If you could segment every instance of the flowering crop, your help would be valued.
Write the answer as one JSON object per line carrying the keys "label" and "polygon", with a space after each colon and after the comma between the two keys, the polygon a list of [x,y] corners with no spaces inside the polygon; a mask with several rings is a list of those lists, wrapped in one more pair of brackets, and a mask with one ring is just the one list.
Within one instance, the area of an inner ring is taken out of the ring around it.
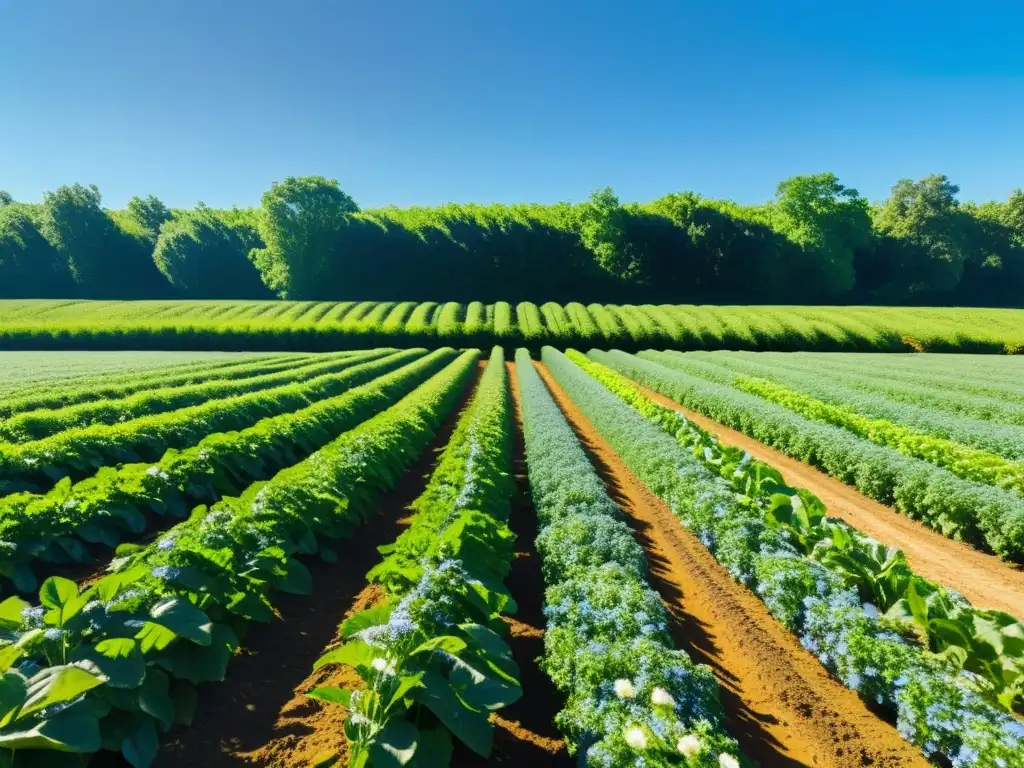
{"label": "flowering crop", "polygon": [[644,555],[535,370],[525,349],[518,351],[516,360],[522,399],[530,487],[542,528],[536,541],[547,586],[544,668],[558,688],[567,694],[567,703],[555,720],[568,739],[571,753],[580,752],[581,763],[600,768],[619,768],[627,766],[735,766],[738,747],[724,730],[716,680],[708,668],[694,664],[685,653],[672,647],[664,605],[647,583]]}
{"label": "flowering crop", "polygon": [[346,702],[349,710],[345,727],[351,766],[391,764],[387,756],[399,750],[413,759],[427,749],[434,764],[443,765],[450,759],[453,735],[480,755],[488,756],[493,732],[487,715],[520,697],[517,666],[500,632],[505,629],[499,614],[516,608],[501,583],[514,555],[512,534],[507,525],[512,484],[509,474],[513,425],[503,351],[496,346],[476,392],[441,457],[424,493],[413,503],[410,526],[393,544],[380,548],[386,557],[367,577],[386,586],[387,600],[346,620],[341,631],[347,642],[339,649],[326,653],[315,666],[339,662],[355,668],[366,687],[344,690],[327,686],[313,690],[310,695],[324,700]]}
{"label": "flowering crop", "polygon": [[[820,503],[806,492],[787,494],[778,473],[721,449],[679,415],[657,406],[606,368],[597,365],[588,369],[612,385],[615,395],[559,353],[547,347],[543,355],[547,365],[588,417],[639,477],[661,496],[736,579],[753,588],[777,618],[800,636],[803,644],[848,686],[895,710],[899,732],[931,757],[942,756],[961,765],[1019,765],[1023,741],[1014,728],[1015,720],[983,700],[970,684],[971,674],[958,671],[952,660],[923,652],[864,611],[857,589],[848,587],[839,571],[827,557],[822,563],[801,553],[813,537],[810,531],[823,518]],[[938,712],[941,703],[942,719],[918,717],[921,712]],[[639,404],[640,411],[628,406],[622,399]]]}

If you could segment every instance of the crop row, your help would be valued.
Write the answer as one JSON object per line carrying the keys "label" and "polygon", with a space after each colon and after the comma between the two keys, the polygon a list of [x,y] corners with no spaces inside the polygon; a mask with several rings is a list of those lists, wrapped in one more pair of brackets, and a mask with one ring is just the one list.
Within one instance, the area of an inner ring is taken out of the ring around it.
{"label": "crop row", "polygon": [[0,440],[19,443],[41,440],[66,430],[83,428],[96,424],[117,424],[139,418],[182,409],[196,405],[289,385],[345,369],[355,360],[361,362],[386,355],[389,350],[375,350],[366,352],[326,354],[307,362],[277,371],[235,380],[205,382],[181,387],[155,388],[126,397],[74,404],[51,409],[39,409],[14,415],[0,423]]}
{"label": "crop row", "polygon": [[[845,406],[867,417],[884,419],[910,427],[932,436],[951,440],[1015,460],[1024,460],[1024,427],[997,423],[960,414],[945,412],[918,405],[890,400],[881,395],[842,385],[822,373],[822,360],[815,366],[793,367],[775,362],[773,358],[721,353],[713,355],[646,351],[638,353],[639,357],[682,370],[695,376],[730,385],[741,375],[765,378],[834,405]],[[981,368],[975,356],[974,369]]]}
{"label": "crop row", "polygon": [[5,555],[0,572],[22,591],[34,590],[36,581],[31,562],[37,559],[53,563],[89,561],[88,545],[115,548],[124,536],[140,535],[160,516],[183,517],[194,504],[210,503],[227,494],[238,493],[254,481],[265,478],[317,450],[343,432],[396,401],[453,358],[455,351],[443,348],[423,357],[423,350],[409,350],[352,368],[343,375],[340,393],[292,412],[268,417],[241,431],[210,434],[185,451],[171,449],[155,464],[139,463],[107,468],[73,486],[67,478],[45,494],[18,493],[0,499],[0,536]]}
{"label": "crop row", "polygon": [[593,357],[648,387],[727,426],[732,427],[791,456],[819,468],[869,496],[931,526],[943,534],[986,547],[1008,560],[1024,560],[1024,501],[1015,493],[961,478],[929,462],[907,456],[857,436],[841,428],[816,422],[754,395],[620,352],[593,353]]}
{"label": "crop row", "polygon": [[684,652],[675,649],[667,629],[668,615],[658,595],[647,583],[647,565],[642,551],[535,369],[526,350],[519,350],[515,360],[520,385],[530,486],[541,527],[537,540],[545,583],[547,621],[543,667],[568,700],[555,719],[581,765],[609,768],[670,765],[721,766],[737,765],[737,744],[725,731],[716,680],[708,668],[694,664]]}
{"label": "crop row", "polygon": [[[976,357],[969,355],[946,355],[933,359],[931,364],[923,365],[919,361],[925,356],[887,355],[847,355],[839,354],[822,357],[800,353],[793,355],[770,353],[760,355],[738,352],[731,355],[739,359],[755,359],[770,365],[803,370],[820,369],[822,362],[827,363],[828,368],[842,374],[849,374],[933,390],[951,391],[965,394],[1020,402],[1024,400],[1024,383],[1019,379],[1024,369],[1019,358],[1009,357],[986,360],[980,365]],[[712,360],[717,356],[712,353],[698,352],[697,356]]]}
{"label": "crop row", "polygon": [[61,353],[35,351],[28,355],[21,353],[0,352],[0,395],[6,399],[55,389],[102,384],[123,373],[141,377],[156,377],[173,375],[175,371],[186,373],[193,370],[214,369],[219,366],[230,366],[262,359],[282,358],[281,354],[259,353],[215,352],[194,353],[184,352],[136,352],[129,356],[117,352]]}
{"label": "crop row", "polygon": [[1010,461],[992,453],[968,447],[955,442],[922,434],[887,420],[864,417],[848,408],[824,402],[763,379],[738,378],[733,384],[737,389],[761,397],[815,421],[837,426],[879,445],[890,447],[905,455],[925,460],[944,468],[962,478],[1013,490],[1019,494],[1024,492],[1024,465]]}
{"label": "crop row", "polygon": [[516,610],[503,584],[514,555],[514,537],[507,525],[513,484],[509,475],[513,426],[503,350],[494,349],[474,397],[463,414],[426,487],[413,504],[409,528],[391,544],[381,548],[385,559],[368,573],[369,581],[385,586],[386,599],[348,619],[340,629],[344,644],[320,657],[315,668],[338,663],[355,669],[364,685],[345,689],[323,685],[309,695],[348,707],[344,728],[351,767],[394,765],[392,754],[401,753],[405,765],[446,766],[452,761],[453,736],[479,755],[489,756],[493,737],[489,714],[520,698],[519,669],[501,633],[506,630],[500,614]]}
{"label": "crop row", "polygon": [[[656,492],[730,573],[753,590],[782,624],[799,636],[803,645],[852,690],[894,713],[899,734],[931,758],[966,765],[1017,765],[1024,742],[1024,726],[987,699],[975,676],[959,669],[964,659],[954,652],[934,655],[892,630],[902,617],[922,615],[924,622],[958,623],[957,596],[938,589],[925,595],[926,582],[913,576],[895,554],[839,524],[822,524],[823,504],[808,493],[782,485],[779,474],[735,451],[720,450],[681,416],[668,410],[652,411],[653,421],[550,347],[544,351],[544,362],[582,411],[642,482]],[[891,577],[847,582],[865,557],[881,558]],[[907,587],[904,593],[896,591],[889,615],[880,618],[880,607],[864,600],[860,588],[876,597],[894,584]],[[812,558],[820,543],[832,553]],[[975,627],[978,638],[992,627]],[[637,394],[621,393],[634,402]]]}
{"label": "crop row", "polygon": [[1009,710],[1024,707],[1024,622],[1003,612],[975,609],[963,598],[912,572],[901,550],[887,548],[838,519],[827,519],[823,503],[809,491],[786,486],[781,475],[771,466],[751,459],[744,451],[724,445],[677,412],[658,405],[621,374],[570,349],[566,355],[606,387],[693,452],[693,456],[731,483],[736,491],[758,502],[771,522],[789,529],[789,540],[801,553],[841,574],[845,585],[857,587],[861,597],[890,619],[908,625],[915,640],[924,640],[926,647],[945,653],[960,667],[982,678],[984,695]]}
{"label": "crop row", "polygon": [[[942,385],[936,382],[925,383],[929,378],[912,382],[895,376],[877,375],[855,367],[846,367],[841,364],[828,366],[828,378],[835,383],[871,394],[880,395],[897,402],[911,404],[997,423],[1020,426],[1024,424],[1024,402],[1015,401],[1004,393],[983,395],[960,391]],[[821,372],[821,362],[798,367],[788,362],[775,360],[775,364],[783,369],[814,370]]]}
{"label": "crop row", "polygon": [[0,418],[8,418],[19,413],[40,409],[54,409],[99,400],[111,400],[128,397],[140,391],[188,386],[208,382],[248,378],[275,372],[313,362],[312,355],[289,354],[260,356],[250,359],[212,362],[177,366],[170,370],[153,373],[135,370],[130,375],[114,377],[107,374],[99,379],[90,378],[84,381],[56,381],[43,388],[19,390],[16,395],[0,401]]}
{"label": "crop row", "polygon": [[171,412],[141,417],[113,425],[100,424],[66,430],[41,440],[24,443],[0,445],[0,493],[51,487],[60,478],[68,476],[79,479],[107,465],[128,461],[154,461],[170,448],[183,448],[194,444],[206,435],[246,427],[261,418],[301,408],[316,399],[336,394],[351,384],[351,377],[345,375],[346,370],[395,351],[384,349],[351,356],[333,363],[334,372],[326,373],[304,382],[287,384],[265,390],[212,401]]}
{"label": "crop row", "polygon": [[318,554],[336,558],[328,542],[347,535],[370,516],[381,493],[392,488],[430,441],[469,380],[479,353],[469,350],[397,404],[347,432],[305,460],[251,487],[239,498],[226,498],[210,508],[201,507],[150,545],[129,551],[113,563],[114,573],[81,591],[69,580],[52,577],[40,589],[40,605],[33,606],[14,596],[0,603],[0,660],[6,662],[5,694],[0,703],[0,745],[14,765],[41,765],[38,749],[85,753],[106,749],[120,752],[134,768],[150,766],[158,750],[158,735],[177,722],[190,722],[196,699],[195,684],[222,679],[246,622],[271,620],[274,596],[280,592],[307,593],[312,589],[310,574],[296,556]]}
{"label": "crop row", "polygon": [[429,345],[436,342],[464,345],[483,345],[602,344],[634,349],[655,346],[680,349],[835,350],[1016,352],[1024,347],[1024,338],[1013,310],[918,309],[835,307],[718,307],[679,305],[641,305],[532,303],[386,302],[76,302],[72,306],[0,301],[0,346],[12,349],[88,348],[93,349],[302,349],[308,351],[384,345]]}

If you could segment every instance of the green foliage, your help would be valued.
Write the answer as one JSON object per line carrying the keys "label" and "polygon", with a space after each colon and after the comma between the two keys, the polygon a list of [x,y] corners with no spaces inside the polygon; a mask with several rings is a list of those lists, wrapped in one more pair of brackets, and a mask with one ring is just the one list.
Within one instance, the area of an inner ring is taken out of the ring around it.
{"label": "green foliage", "polygon": [[288,177],[284,182],[274,183],[261,199],[259,231],[266,247],[254,249],[252,259],[262,275],[264,283],[283,298],[331,298],[330,282],[324,283],[330,273],[329,266],[338,256],[339,231],[346,225],[347,217],[359,211],[356,203],[340,189],[337,182],[323,177]]}
{"label": "green foliage", "polygon": [[40,233],[35,223],[21,206],[8,204],[0,207],[0,291],[4,296],[11,297],[40,298],[72,295],[75,288],[66,260]]}
{"label": "green foliage", "polygon": [[797,176],[779,183],[775,200],[769,210],[769,219],[775,229],[799,245],[805,253],[803,279],[809,281],[803,286],[819,298],[833,299],[850,294],[855,285],[854,256],[856,250],[868,246],[872,238],[872,225],[866,200],[853,189],[842,186],[834,173],[823,173],[811,176]]}
{"label": "green foliage", "polygon": [[45,194],[41,219],[41,232],[67,262],[80,291],[90,297],[151,298],[167,294],[167,285],[153,263],[145,241],[134,237],[120,229],[101,206],[101,196],[97,187],[73,184]]}
{"label": "green foliage", "polygon": [[257,238],[250,232],[230,227],[206,208],[200,207],[194,211],[185,213],[164,223],[156,240],[153,258],[157,266],[177,292],[191,299],[271,297],[249,258],[249,252]]}
{"label": "green foliage", "polygon": [[516,664],[504,639],[500,613],[516,609],[501,583],[512,565],[514,538],[507,525],[513,483],[509,475],[512,440],[511,404],[502,350],[495,347],[473,399],[464,412],[423,493],[415,500],[409,528],[391,544],[380,548],[385,557],[368,575],[368,579],[386,586],[388,600],[351,617],[340,628],[347,643],[321,657],[315,667],[340,663],[354,668],[366,687],[314,689],[311,696],[345,704],[350,711],[344,726],[351,765],[394,765],[388,754],[407,765],[449,765],[450,746],[438,753],[435,746],[438,740],[449,746],[454,736],[480,755],[488,756],[493,736],[487,713],[511,703],[521,695]]}
{"label": "green foliage", "polygon": [[149,195],[146,199],[136,196],[130,199],[127,205],[127,211],[136,222],[141,226],[149,240],[155,242],[163,224],[173,219],[171,212],[157,196]]}

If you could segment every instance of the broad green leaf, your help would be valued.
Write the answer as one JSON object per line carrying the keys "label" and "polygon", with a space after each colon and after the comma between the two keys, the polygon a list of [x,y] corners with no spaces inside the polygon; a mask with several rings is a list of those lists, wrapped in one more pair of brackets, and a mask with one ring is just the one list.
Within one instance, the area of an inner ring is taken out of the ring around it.
{"label": "broad green leaf", "polygon": [[417,729],[413,724],[405,720],[391,719],[371,745],[370,752],[370,760],[374,768],[398,768],[409,764],[417,752]]}
{"label": "broad green leaf", "polygon": [[212,623],[204,612],[190,602],[181,598],[171,597],[161,601],[150,610],[150,621],[160,625],[193,642],[204,646],[210,644],[212,637]]}
{"label": "broad green leaf", "polygon": [[192,726],[198,700],[198,693],[195,685],[183,680],[175,680],[170,693],[174,708],[174,724]]}
{"label": "broad green leaf", "polygon": [[0,733],[0,749],[17,750],[52,750],[62,752],[89,753],[98,751],[101,747],[101,741],[98,721],[96,716],[62,713],[55,717],[41,722],[29,729]]}
{"label": "broad green leaf", "polygon": [[341,664],[356,668],[361,667],[369,667],[375,655],[375,651],[363,641],[358,638],[347,642],[342,646],[323,655],[314,663],[314,669],[318,669],[327,664]]}
{"label": "broad green leaf", "polygon": [[25,609],[32,607],[30,603],[16,596],[11,596],[0,603],[0,627],[11,630],[19,630],[23,622],[22,613]]}
{"label": "broad green leaf", "polygon": [[0,728],[4,727],[14,715],[15,711],[25,700],[28,694],[28,680],[18,671],[6,671],[0,678]]}
{"label": "broad green leaf", "polygon": [[340,704],[347,707],[349,706],[351,695],[351,691],[343,688],[332,686],[322,686],[312,689],[307,695],[312,698],[328,702]]}
{"label": "broad green leaf", "polygon": [[434,671],[427,671],[423,678],[424,687],[415,689],[414,696],[417,700],[433,712],[451,733],[479,755],[489,757],[493,741],[493,734],[486,710],[471,710],[453,691],[448,681]]}
{"label": "broad green leaf", "polygon": [[18,645],[10,644],[8,645],[0,645],[0,672],[9,669],[24,653],[24,649]]}
{"label": "broad green leaf", "polygon": [[149,667],[145,679],[139,691],[139,702],[141,710],[155,719],[160,725],[162,731],[166,731],[174,723],[175,715],[174,703],[169,693],[169,679],[166,673],[155,667]]}
{"label": "broad green leaf", "polygon": [[466,642],[459,638],[451,635],[444,635],[431,638],[421,644],[410,653],[410,657],[416,655],[423,653],[432,653],[436,651],[441,651],[453,654],[458,654],[467,648]]}
{"label": "broad green leaf", "polygon": [[29,679],[27,695],[20,717],[29,715],[54,704],[70,701],[81,694],[102,684],[102,679],[81,667],[70,665],[64,665],[45,668]]}
{"label": "broad green leaf", "polygon": [[69,579],[54,576],[45,580],[39,591],[40,602],[44,606],[51,609],[45,616],[46,624],[61,626],[76,615],[85,605],[88,601],[87,596],[79,595],[77,585]]}
{"label": "broad green leaf", "polygon": [[126,735],[122,744],[122,753],[125,759],[135,768],[148,768],[155,759],[159,748],[159,742],[156,726],[153,720],[147,716],[139,716],[135,728]]}
{"label": "broad green leaf", "polygon": [[202,646],[186,643],[179,643],[174,645],[163,658],[161,663],[176,677],[195,684],[206,682],[223,681],[229,662],[238,646],[238,639],[230,628],[222,624],[213,624],[210,645]]}
{"label": "broad green leaf", "polygon": [[347,638],[370,627],[388,623],[393,606],[389,602],[385,601],[371,608],[358,612],[343,622],[340,627],[340,633],[342,637]]}
{"label": "broad green leaf", "polygon": [[451,733],[445,728],[420,729],[418,737],[419,745],[417,751],[415,763],[415,768],[447,768],[451,765],[453,748]]}
{"label": "broad green leaf", "polygon": [[277,587],[280,591],[291,594],[304,595],[311,594],[313,588],[312,577],[308,569],[297,559],[291,558],[286,561],[285,568],[286,572],[284,576],[279,578],[277,582]]}
{"label": "broad green leaf", "polygon": [[146,672],[146,667],[140,645],[136,640],[128,638],[107,638],[93,647],[83,646],[74,656],[74,661],[87,660],[93,663],[105,678],[108,685],[114,688],[124,688],[133,689],[143,682]]}

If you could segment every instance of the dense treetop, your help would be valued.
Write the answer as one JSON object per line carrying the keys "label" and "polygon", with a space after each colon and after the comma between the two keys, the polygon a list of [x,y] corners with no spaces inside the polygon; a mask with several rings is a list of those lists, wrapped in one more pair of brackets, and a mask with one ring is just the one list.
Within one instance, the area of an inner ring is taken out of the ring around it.
{"label": "dense treetop", "polygon": [[779,184],[774,199],[754,207],[678,191],[646,203],[622,203],[609,188],[597,190],[583,204],[453,205],[363,210],[335,181],[321,177],[290,177],[266,190],[258,209],[213,210],[200,203],[193,209],[170,210],[155,196],[132,198],[125,210],[107,211],[96,186],[68,185],[46,194],[42,203],[18,202],[0,190],[0,298],[233,298],[457,300],[610,301],[713,303],[824,303],[951,304],[1019,306],[1024,298],[1024,192],[1017,190],[1005,202],[960,203],[957,186],[943,175],[897,181],[888,199],[873,205],[831,173],[792,177]]}

